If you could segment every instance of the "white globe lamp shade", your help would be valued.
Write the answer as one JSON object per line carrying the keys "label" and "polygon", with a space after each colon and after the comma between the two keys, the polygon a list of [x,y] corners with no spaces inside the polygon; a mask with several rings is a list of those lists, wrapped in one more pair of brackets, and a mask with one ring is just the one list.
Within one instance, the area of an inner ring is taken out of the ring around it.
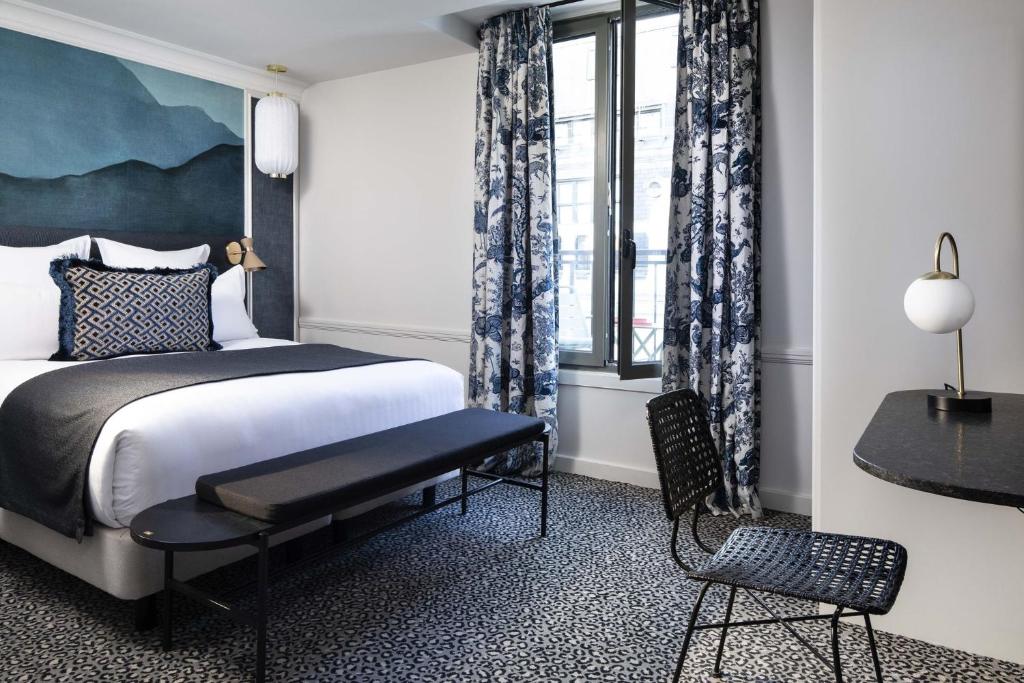
{"label": "white globe lamp shade", "polygon": [[948,273],[938,271],[924,275],[913,282],[906,291],[904,299],[904,310],[910,321],[919,328],[930,333],[943,334],[953,332],[964,327],[972,317],[975,306],[974,296],[969,286],[960,279]]}
{"label": "white globe lamp shade", "polygon": [[298,107],[294,101],[279,93],[272,93],[258,100],[255,109],[254,161],[259,170],[273,178],[285,178],[296,170],[298,163]]}

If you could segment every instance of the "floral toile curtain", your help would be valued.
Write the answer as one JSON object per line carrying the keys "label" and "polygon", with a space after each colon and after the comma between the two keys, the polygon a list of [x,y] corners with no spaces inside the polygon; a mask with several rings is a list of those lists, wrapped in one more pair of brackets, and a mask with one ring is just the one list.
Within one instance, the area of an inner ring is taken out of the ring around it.
{"label": "floral toile curtain", "polygon": [[[469,402],[472,406],[543,418],[552,430],[552,458],[557,438],[558,308],[552,176],[551,24],[547,8],[530,8],[493,17],[480,28],[475,158],[476,182],[474,227],[473,290]],[[540,450],[527,446],[494,459],[485,466],[497,472],[534,476],[540,473]]]}
{"label": "floral toile curtain", "polygon": [[712,433],[723,459],[723,486],[706,501],[714,513],[762,515],[758,494],[760,446],[760,155],[759,0],[683,0],[681,4],[672,206],[668,241],[663,382],[665,391],[689,386],[707,400]]}

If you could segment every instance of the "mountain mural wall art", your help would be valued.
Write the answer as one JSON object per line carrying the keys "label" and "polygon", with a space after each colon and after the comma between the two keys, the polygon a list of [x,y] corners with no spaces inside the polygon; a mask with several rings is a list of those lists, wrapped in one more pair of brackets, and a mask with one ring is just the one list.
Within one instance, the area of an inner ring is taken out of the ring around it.
{"label": "mountain mural wall art", "polygon": [[32,227],[241,235],[244,229],[244,94],[243,90],[5,29],[0,31],[0,227]]}

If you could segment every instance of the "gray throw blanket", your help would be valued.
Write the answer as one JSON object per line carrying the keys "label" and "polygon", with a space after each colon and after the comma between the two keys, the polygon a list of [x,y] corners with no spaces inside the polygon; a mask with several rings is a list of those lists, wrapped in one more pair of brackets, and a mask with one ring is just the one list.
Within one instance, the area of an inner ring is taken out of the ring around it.
{"label": "gray throw blanket", "polygon": [[229,351],[156,355],[106,360],[58,369],[28,380],[11,392],[0,406],[0,506],[34,520],[69,537],[80,539],[91,532],[91,515],[87,507],[86,487],[92,450],[105,423],[119,409],[142,398],[180,388],[221,381],[274,374],[317,372],[407,360],[320,343]]}

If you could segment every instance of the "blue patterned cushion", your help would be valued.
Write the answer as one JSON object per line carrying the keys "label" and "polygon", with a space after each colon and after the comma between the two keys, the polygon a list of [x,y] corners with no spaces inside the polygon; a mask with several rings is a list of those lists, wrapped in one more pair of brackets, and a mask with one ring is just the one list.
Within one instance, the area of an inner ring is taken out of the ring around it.
{"label": "blue patterned cushion", "polygon": [[202,264],[186,270],[121,268],[107,266],[98,261],[64,258],[51,262],[50,274],[61,290],[61,309],[59,329],[59,349],[51,360],[95,360],[131,354],[208,351],[222,348],[212,339],[211,286],[217,272],[212,265]]}

